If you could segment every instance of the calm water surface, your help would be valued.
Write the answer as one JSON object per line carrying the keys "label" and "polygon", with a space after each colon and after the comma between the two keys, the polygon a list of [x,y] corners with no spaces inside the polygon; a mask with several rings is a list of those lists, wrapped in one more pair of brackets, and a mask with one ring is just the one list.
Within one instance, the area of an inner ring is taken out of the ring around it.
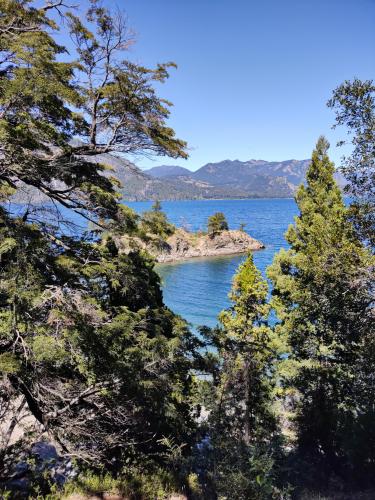
{"label": "calm water surface", "polygon": [[[166,201],[162,203],[162,207],[171,221],[178,226],[183,226],[193,231],[205,229],[208,217],[217,211],[221,211],[225,214],[231,229],[238,229],[241,223],[246,223],[245,230],[253,237],[263,242],[267,247],[263,250],[254,252],[254,261],[263,274],[266,268],[272,261],[273,255],[282,247],[287,246],[283,236],[289,224],[293,222],[293,217],[299,212],[293,199],[252,199],[250,200],[228,200]],[[188,261],[170,264],[158,265],[157,269],[161,277],[165,303],[175,312],[181,315],[195,327],[202,325],[214,326],[217,322],[217,314],[229,305],[227,295],[230,289],[232,278],[239,264],[244,260],[245,256],[237,256],[194,259]],[[152,202],[128,202],[126,203],[140,213],[151,208]]]}

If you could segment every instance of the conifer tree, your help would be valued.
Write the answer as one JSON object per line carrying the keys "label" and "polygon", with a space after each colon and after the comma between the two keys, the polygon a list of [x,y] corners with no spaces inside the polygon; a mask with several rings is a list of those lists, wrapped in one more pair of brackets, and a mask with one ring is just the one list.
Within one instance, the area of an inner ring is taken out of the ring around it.
{"label": "conifer tree", "polygon": [[[173,224],[169,222],[166,213],[162,209],[161,201],[155,201],[151,208],[151,210],[143,212],[140,223],[140,228],[144,235],[144,238],[148,239],[161,247],[165,244],[165,240],[175,232],[176,228]],[[160,240],[157,242],[157,237]]]}
{"label": "conifer tree", "polygon": [[207,226],[208,232],[209,234],[214,235],[229,229],[228,223],[224,214],[224,213],[220,212],[216,212],[216,213],[209,217],[208,220]]}
{"label": "conifer tree", "polygon": [[232,288],[229,296],[232,302],[231,308],[222,312],[219,317],[223,328],[216,330],[215,343],[222,363],[215,377],[215,405],[211,416],[215,465],[215,480],[219,494],[232,498],[266,498],[274,489],[274,463],[278,439],[276,419],[273,408],[273,395],[275,362],[279,353],[279,347],[267,323],[269,308],[267,302],[268,286],[255,266],[250,253],[246,260],[239,268],[234,278]]}
{"label": "conifer tree", "polygon": [[[357,473],[374,461],[373,450],[359,464],[353,452],[354,448],[362,449],[364,434],[373,441],[373,431],[369,425],[355,445],[348,446],[348,438],[356,427],[373,415],[374,408],[358,389],[355,380],[365,393],[374,389],[372,383],[359,367],[371,336],[372,293],[371,274],[374,263],[371,256],[358,240],[353,227],[347,217],[348,213],[333,177],[334,167],[327,154],[329,143],[321,136],[312,155],[312,161],[307,173],[307,186],[301,185],[295,198],[301,213],[286,233],[286,239],[290,246],[289,250],[281,250],[268,270],[268,274],[273,284],[272,304],[280,321],[276,328],[278,335],[287,339],[290,350],[287,363],[295,363],[295,369],[286,385],[297,390],[295,419],[299,456],[309,461],[309,478],[315,482],[314,469],[320,471],[324,477],[332,473],[348,477],[348,471]],[[367,360],[372,371],[375,367],[373,353],[371,349]]]}

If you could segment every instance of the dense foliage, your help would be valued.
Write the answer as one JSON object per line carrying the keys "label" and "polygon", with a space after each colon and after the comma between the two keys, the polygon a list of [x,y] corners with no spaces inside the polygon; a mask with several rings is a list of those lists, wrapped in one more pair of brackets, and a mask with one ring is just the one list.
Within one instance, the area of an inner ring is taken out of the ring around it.
{"label": "dense foliage", "polygon": [[335,477],[341,481],[363,482],[373,477],[375,460],[373,428],[371,422],[374,416],[373,397],[373,374],[375,370],[373,315],[373,278],[374,260],[370,253],[360,242],[348,217],[348,210],[344,205],[340,191],[333,178],[334,168],[327,155],[328,142],[320,137],[312,157],[312,162],[307,174],[307,185],[299,188],[296,199],[301,213],[285,235],[291,249],[280,251],[268,271],[273,285],[272,304],[280,320],[275,329],[278,335],[285,338],[290,346],[283,381],[294,401],[294,424],[296,435],[296,454],[302,470],[300,478],[312,487],[324,487]]}
{"label": "dense foliage", "polygon": [[280,442],[276,415],[273,400],[275,385],[275,366],[280,354],[280,346],[268,324],[269,306],[267,302],[268,287],[253,262],[251,253],[239,268],[234,278],[230,298],[233,306],[220,314],[221,327],[211,331],[203,330],[216,350],[216,361],[212,366],[212,382],[210,386],[210,394],[206,402],[209,406],[208,433],[210,440],[207,462],[210,468],[209,476],[220,498],[240,499],[245,498],[260,499],[279,495],[276,486],[277,468],[275,464],[280,457]]}
{"label": "dense foliage", "polygon": [[140,230],[144,232],[146,236],[149,234],[159,236],[162,242],[165,240],[175,232],[175,226],[168,221],[166,214],[162,211],[162,207],[159,201],[156,201],[153,205],[151,210],[143,212],[141,219],[140,226]]}
{"label": "dense foliage", "polygon": [[[354,200],[351,206],[350,215],[360,236],[374,247],[375,243],[375,86],[373,81],[363,81],[356,79],[352,81],[346,81],[334,90],[332,97],[327,104],[336,111],[336,126],[346,125],[352,137],[351,143],[353,147],[352,153],[348,156],[343,158],[341,169],[348,181],[346,191]],[[341,141],[340,145],[346,144],[346,141]]]}
{"label": "dense foliage", "polygon": [[[189,448],[195,430],[192,368],[198,343],[190,334],[185,323],[163,305],[158,276],[153,269],[153,261],[139,251],[119,252],[114,233],[134,234],[140,231],[135,213],[118,203],[116,179],[102,175],[105,168],[95,157],[104,152],[149,152],[185,157],[185,143],[177,139],[165,123],[168,113],[168,103],[158,98],[152,84],[167,78],[166,65],[153,70],[121,62],[127,45],[127,30],[120,16],[114,17],[93,0],[86,19],[65,12],[71,36],[75,40],[77,59],[67,63],[68,52],[54,40],[57,25],[48,14],[55,8],[52,4],[38,9],[25,0],[1,1],[0,31],[1,57],[0,122],[0,189],[2,205],[0,212],[0,345],[2,442],[0,460],[1,476],[4,480],[17,459],[13,454],[12,433],[22,412],[26,409],[33,423],[32,441],[43,436],[56,442],[61,452],[78,460],[78,464],[114,472],[121,471],[125,464],[165,463],[171,446]],[[45,205],[26,204],[16,206],[9,202],[13,193],[30,187],[45,195]],[[91,232],[77,232],[72,210],[95,223]],[[162,213],[155,209],[155,217]]]}

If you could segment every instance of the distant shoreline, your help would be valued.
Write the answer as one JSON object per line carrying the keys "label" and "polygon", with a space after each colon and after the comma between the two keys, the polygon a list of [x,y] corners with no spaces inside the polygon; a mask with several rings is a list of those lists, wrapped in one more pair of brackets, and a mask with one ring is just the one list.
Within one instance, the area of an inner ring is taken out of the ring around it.
{"label": "distant shoreline", "polygon": [[[294,197],[253,197],[249,198],[213,198],[179,199],[160,199],[157,201],[164,202],[187,202],[185,201],[193,202],[202,201],[206,202],[211,201],[234,201],[257,200],[294,200]],[[128,199],[124,199],[121,201],[125,202],[136,203],[153,202],[156,200],[154,199],[132,200]]]}

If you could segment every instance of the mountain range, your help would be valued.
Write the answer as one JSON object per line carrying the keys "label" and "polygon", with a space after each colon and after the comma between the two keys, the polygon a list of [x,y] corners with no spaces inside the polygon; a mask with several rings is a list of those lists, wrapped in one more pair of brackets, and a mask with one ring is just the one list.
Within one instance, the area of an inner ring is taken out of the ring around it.
{"label": "mountain range", "polygon": [[262,160],[241,161],[237,160],[226,160],[216,163],[209,163],[193,172],[183,167],[175,165],[163,165],[154,167],[148,170],[141,171],[131,164],[120,169],[115,167],[118,176],[123,185],[122,191],[125,199],[132,200],[159,200],[237,198],[282,197],[292,197],[298,187],[304,180],[310,160],[289,160],[278,162],[270,162]]}
{"label": "mountain range", "polygon": [[[311,160],[288,160],[279,162],[259,160],[242,161],[238,160],[226,160],[219,162],[206,164],[194,172],[178,165],[163,165],[154,167],[148,170],[141,170],[125,158],[106,153],[95,156],[95,162],[105,164],[108,168],[103,175],[117,177],[122,184],[121,191],[124,199],[130,201],[160,200],[260,198],[293,197],[298,186],[304,182],[306,172]],[[19,193],[15,201],[21,203],[33,196],[37,201],[44,202],[34,188],[27,188],[24,192]],[[337,174],[336,178],[341,186],[345,183],[343,178]],[[92,157],[87,157],[87,161],[94,161]]]}

